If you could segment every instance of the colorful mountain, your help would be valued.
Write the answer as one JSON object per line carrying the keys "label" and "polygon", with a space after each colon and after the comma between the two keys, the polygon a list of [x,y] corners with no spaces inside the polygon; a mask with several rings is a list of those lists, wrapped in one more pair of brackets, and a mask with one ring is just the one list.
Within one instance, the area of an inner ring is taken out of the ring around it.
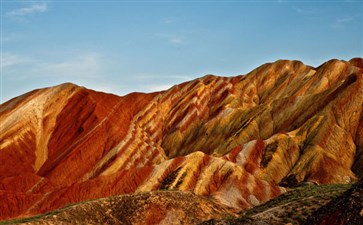
{"label": "colorful mountain", "polygon": [[72,203],[118,195],[136,193],[130,196],[142,196],[146,194],[163,198],[164,194],[154,194],[149,192],[160,190],[174,190],[164,203],[169,204],[179,197],[171,195],[195,194],[195,204],[200,206],[206,198],[221,209],[213,216],[213,209],[202,218],[197,217],[199,222],[228,214],[232,215],[261,204],[283,193],[290,188],[308,183],[321,184],[344,184],[353,183],[363,175],[363,59],[355,58],[349,61],[331,60],[316,68],[304,64],[298,61],[281,60],[263,65],[245,75],[226,77],[210,75],[174,86],[166,91],[151,93],[133,93],[121,96],[94,91],[68,83],[53,87],[35,90],[0,105],[0,220],[24,217],[45,213]]}

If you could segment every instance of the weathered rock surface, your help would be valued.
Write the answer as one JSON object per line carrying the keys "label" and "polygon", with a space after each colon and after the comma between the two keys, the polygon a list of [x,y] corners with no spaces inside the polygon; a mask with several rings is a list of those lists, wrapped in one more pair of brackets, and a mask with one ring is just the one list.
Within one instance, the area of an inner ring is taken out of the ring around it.
{"label": "weathered rock surface", "polygon": [[233,216],[222,206],[204,197],[193,194],[189,192],[171,191],[159,191],[155,192],[151,192],[117,196],[100,199],[78,204],[55,211],[47,215],[17,221],[13,221],[14,223],[39,225],[44,224],[163,224],[167,225],[172,224],[197,224],[209,218],[220,218]]}
{"label": "weathered rock surface", "polygon": [[175,86],[166,91],[148,94],[134,93],[122,97],[90,90],[71,84],[36,90],[11,100],[1,105],[0,110],[0,219],[5,219],[28,216],[46,212],[71,203],[114,195],[152,191],[163,189],[174,189],[193,192],[198,195],[205,196],[235,212],[253,207],[284,192],[283,186],[295,186],[303,182],[311,182],[319,184],[340,183],[350,183],[363,176],[363,59],[357,58],[349,61],[331,60],[315,69],[298,61],[281,60],[263,65],[244,76],[229,77],[207,76]]}
{"label": "weathered rock surface", "polygon": [[[311,225],[315,223],[309,222],[308,218],[315,218],[320,215],[318,213],[324,205],[341,195],[353,185],[347,184],[331,184],[329,185],[306,185],[296,188],[294,188],[283,194],[265,203],[243,212],[237,217],[230,216],[230,217],[219,219],[213,219],[205,221],[199,224],[201,225],[259,225],[304,224]],[[332,219],[327,224],[331,225],[340,224],[337,220]],[[345,210],[346,214],[350,214],[349,210]]]}
{"label": "weathered rock surface", "polygon": [[313,213],[303,224],[308,225],[312,224],[315,225],[341,224],[352,225],[359,224],[363,224],[363,179],[362,179],[357,183],[350,189],[342,195],[334,199],[326,205],[322,207]]}

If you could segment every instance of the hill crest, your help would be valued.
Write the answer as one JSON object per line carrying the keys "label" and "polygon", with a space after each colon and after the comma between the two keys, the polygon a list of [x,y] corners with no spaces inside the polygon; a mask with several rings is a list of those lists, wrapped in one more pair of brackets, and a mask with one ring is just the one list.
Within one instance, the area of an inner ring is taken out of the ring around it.
{"label": "hill crest", "polygon": [[68,83],[53,87],[33,91],[0,105],[0,121],[2,131],[0,135],[0,200],[5,203],[0,206],[0,220],[43,213],[67,204],[101,197],[162,189],[176,189],[210,197],[219,204],[230,208],[235,212],[247,209],[266,201],[284,192],[286,187],[292,187],[307,182],[322,184],[331,183],[351,183],[363,175],[363,84],[362,71],[363,59],[356,58],[349,61],[331,60],[316,68],[305,65],[298,61],[281,60],[263,65],[245,75],[233,77],[223,77],[208,75],[173,87],[167,90],[148,94],[137,93],[121,96],[98,92]]}

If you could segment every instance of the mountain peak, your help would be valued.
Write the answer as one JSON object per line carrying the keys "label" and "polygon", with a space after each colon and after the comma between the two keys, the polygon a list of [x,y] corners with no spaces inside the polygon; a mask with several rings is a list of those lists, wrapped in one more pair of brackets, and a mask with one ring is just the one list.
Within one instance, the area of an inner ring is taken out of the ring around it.
{"label": "mountain peak", "polygon": [[71,203],[109,196],[159,190],[175,190],[191,192],[200,196],[208,196],[213,203],[221,205],[232,214],[258,205],[285,192],[289,188],[306,183],[324,184],[337,183],[351,183],[363,176],[363,94],[362,59],[356,58],[349,61],[331,60],[316,68],[306,65],[299,61],[280,60],[265,64],[247,74],[233,77],[224,77],[209,75],[175,86],[165,91],[147,94],[135,93],[124,96],[119,96],[94,91],[69,83],[33,91],[0,105],[1,126],[0,141],[1,152],[0,157],[0,218],[5,219],[43,213]]}

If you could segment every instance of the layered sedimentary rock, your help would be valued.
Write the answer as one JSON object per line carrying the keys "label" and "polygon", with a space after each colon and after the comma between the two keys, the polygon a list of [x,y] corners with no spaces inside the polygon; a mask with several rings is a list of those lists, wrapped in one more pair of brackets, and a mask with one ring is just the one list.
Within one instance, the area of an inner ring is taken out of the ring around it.
{"label": "layered sedimentary rock", "polygon": [[122,97],[90,90],[71,84],[36,90],[0,105],[0,202],[0,219],[29,216],[49,211],[71,203],[114,195],[153,191],[163,189],[175,189],[209,197],[217,203],[229,208],[230,212],[235,212],[255,206],[285,192],[284,186],[295,186],[303,182],[313,182],[318,184],[335,183],[350,183],[363,175],[363,59],[356,58],[349,61],[331,60],[315,69],[298,61],[281,60],[263,65],[248,74],[234,77],[221,77],[210,75],[175,86],[166,91],[147,94],[133,93]]}

